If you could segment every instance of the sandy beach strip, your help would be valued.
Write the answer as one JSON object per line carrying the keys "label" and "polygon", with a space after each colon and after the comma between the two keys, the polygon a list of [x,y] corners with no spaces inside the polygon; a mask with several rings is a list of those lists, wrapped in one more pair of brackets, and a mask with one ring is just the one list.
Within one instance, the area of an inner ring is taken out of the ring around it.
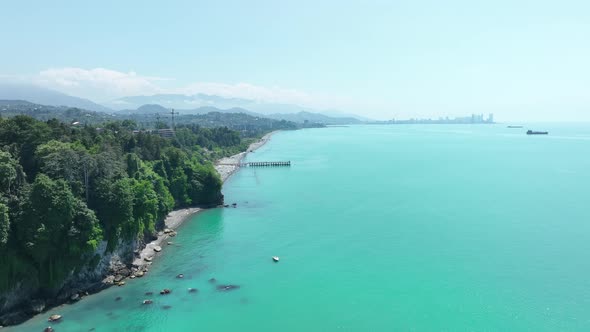
{"label": "sandy beach strip", "polygon": [[237,166],[244,158],[248,153],[252,152],[261,147],[268,142],[273,134],[277,132],[276,130],[265,135],[259,140],[253,143],[248,147],[247,151],[228,157],[223,158],[217,161],[215,168],[219,174],[223,182],[224,182],[234,173],[240,168]]}
{"label": "sandy beach strip", "polygon": [[[159,252],[157,249],[163,251],[168,242],[172,242],[178,227],[186,220],[193,215],[202,210],[201,208],[186,208],[172,211],[167,216],[164,222],[166,231],[159,232],[157,238],[153,241],[149,242],[134,260],[133,265],[137,272],[146,271],[152,260]],[[246,151],[232,156],[220,159],[216,164],[215,168],[224,182],[234,173],[239,169],[239,166],[231,165],[226,164],[239,164],[248,153],[252,152],[261,147],[269,141],[271,136],[277,131],[274,131],[265,135],[258,141],[251,144]]]}

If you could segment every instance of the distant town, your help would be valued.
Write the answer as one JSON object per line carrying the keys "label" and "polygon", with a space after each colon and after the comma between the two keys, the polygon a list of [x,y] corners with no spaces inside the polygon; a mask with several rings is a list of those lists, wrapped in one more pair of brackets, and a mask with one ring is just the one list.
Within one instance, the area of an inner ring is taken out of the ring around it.
{"label": "distant town", "polygon": [[414,118],[402,120],[398,120],[394,119],[386,121],[380,121],[375,123],[384,124],[494,124],[494,116],[491,112],[486,119],[483,114],[472,114],[471,116],[450,118],[448,117],[440,117],[437,119],[425,118],[427,119],[416,119]]}

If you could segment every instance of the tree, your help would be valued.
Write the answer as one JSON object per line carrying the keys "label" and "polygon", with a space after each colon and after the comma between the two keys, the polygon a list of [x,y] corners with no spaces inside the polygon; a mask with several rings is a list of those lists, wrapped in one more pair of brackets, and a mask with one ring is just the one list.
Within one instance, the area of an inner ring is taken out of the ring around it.
{"label": "tree", "polygon": [[0,202],[0,248],[4,248],[6,245],[8,241],[10,226],[9,216],[8,211],[8,207]]}
{"label": "tree", "polygon": [[132,181],[134,197],[133,213],[135,221],[134,225],[138,225],[138,229],[131,229],[138,235],[143,235],[144,232],[151,234],[155,233],[155,224],[158,213],[158,197],[152,185],[149,181],[144,180],[136,181]]}
{"label": "tree", "polygon": [[96,209],[99,220],[102,225],[109,243],[108,246],[111,250],[115,248],[120,236],[127,240],[133,238],[133,227],[129,225],[133,222],[133,207],[134,195],[132,190],[131,181],[128,177],[111,182],[108,180],[102,180],[98,185],[96,189]]}
{"label": "tree", "polygon": [[20,186],[25,180],[25,175],[21,166],[12,156],[11,154],[5,151],[0,151],[0,193],[4,192],[5,194],[9,195],[13,192],[15,188]]}
{"label": "tree", "polygon": [[42,283],[48,285],[52,285],[61,278],[59,272],[62,268],[58,262],[62,261],[63,254],[67,251],[66,242],[67,233],[70,228],[74,212],[75,199],[68,186],[63,180],[54,181],[43,174],[39,174],[32,186],[28,195],[21,208],[22,214],[21,218],[16,225],[19,239],[24,246],[25,251],[36,262]]}
{"label": "tree", "polygon": [[41,172],[53,178],[60,178],[65,180],[70,184],[81,180],[80,160],[77,152],[73,149],[71,144],[53,140],[50,141],[37,147],[36,155],[39,161]]}

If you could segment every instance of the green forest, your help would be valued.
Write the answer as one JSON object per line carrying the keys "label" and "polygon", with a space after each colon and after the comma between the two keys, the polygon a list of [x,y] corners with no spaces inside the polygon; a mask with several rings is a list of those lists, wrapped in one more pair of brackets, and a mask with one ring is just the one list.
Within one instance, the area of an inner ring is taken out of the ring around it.
{"label": "green forest", "polygon": [[172,209],[191,206],[214,206],[223,203],[222,183],[212,164],[216,158],[244,150],[252,139],[243,139],[239,133],[226,127],[206,128],[191,124],[180,126],[173,138],[163,138],[156,134],[134,130],[138,126],[131,120],[109,122],[99,126],[73,126],[54,119],[41,121],[28,116],[20,115],[8,118],[0,118],[0,250],[2,257],[0,268],[0,292],[7,290],[23,280],[42,291],[56,288],[73,272],[98,262],[99,257],[94,253],[102,241],[107,241],[107,250],[113,250],[121,243],[133,240],[150,240],[162,226],[165,217]]}

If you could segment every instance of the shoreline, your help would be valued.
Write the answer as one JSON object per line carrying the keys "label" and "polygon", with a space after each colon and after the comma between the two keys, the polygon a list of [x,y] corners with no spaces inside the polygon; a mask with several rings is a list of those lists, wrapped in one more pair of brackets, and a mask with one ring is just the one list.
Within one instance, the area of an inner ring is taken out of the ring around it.
{"label": "shoreline", "polygon": [[278,130],[266,134],[262,138],[255,142],[251,143],[246,151],[233,155],[229,157],[225,157],[218,160],[215,164],[215,168],[220,176],[223,183],[233,175],[239,168],[239,166],[227,165],[228,164],[238,164],[245,158],[247,154],[255,151],[266,144],[270,139]]}
{"label": "shoreline", "polygon": [[[174,210],[169,213],[164,220],[164,230],[160,231],[155,239],[135,249],[133,260],[131,265],[124,264],[118,257],[109,262],[109,271],[101,277],[102,281],[88,285],[85,289],[83,288],[67,293],[65,297],[51,301],[48,306],[34,313],[29,310],[17,309],[2,316],[20,317],[15,324],[7,324],[15,327],[37,315],[41,315],[49,311],[58,308],[67,303],[73,303],[84,297],[92,295],[112,286],[124,286],[128,279],[142,278],[149,271],[154,259],[163,255],[165,245],[172,244],[172,238],[176,236],[178,228],[188,219],[204,209],[193,207]],[[276,130],[265,135],[260,139],[250,144],[246,151],[217,160],[214,167],[224,184],[240,167],[236,165],[226,165],[230,164],[239,164],[247,154],[256,150],[268,142]],[[4,327],[0,323],[0,328]]]}
{"label": "shoreline", "polygon": [[[177,233],[177,229],[188,219],[192,216],[203,210],[203,208],[185,208],[171,211],[166,217],[164,221],[165,226],[164,230],[159,232],[157,238],[147,243],[143,249],[139,250],[138,254],[133,261],[130,274],[116,282],[114,278],[107,277],[102,281],[109,284],[119,284],[124,280],[130,278],[143,277],[149,270],[154,258],[161,256],[161,252],[164,251],[163,245],[171,242],[171,238],[175,237]],[[215,168],[221,178],[223,185],[235,172],[239,171],[240,166],[226,164],[238,164],[245,158],[247,154],[255,151],[267,143],[273,134],[277,132],[276,130],[265,135],[257,141],[250,144],[247,150],[231,156],[219,159],[215,164]]]}

